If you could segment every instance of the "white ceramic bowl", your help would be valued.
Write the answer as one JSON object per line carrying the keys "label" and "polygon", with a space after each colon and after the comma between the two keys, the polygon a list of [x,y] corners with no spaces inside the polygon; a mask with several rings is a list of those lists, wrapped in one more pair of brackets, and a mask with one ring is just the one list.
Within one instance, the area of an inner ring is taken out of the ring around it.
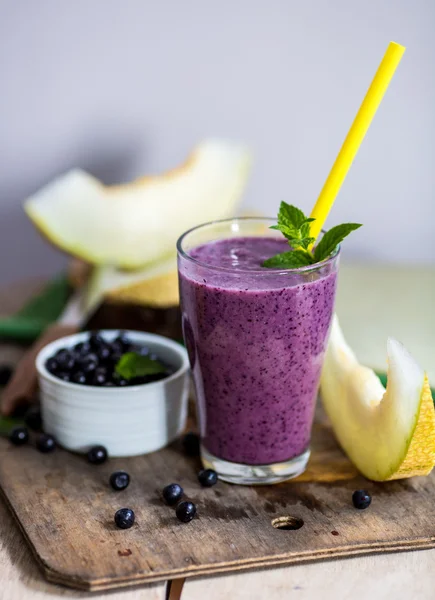
{"label": "white ceramic bowl", "polygon": [[[85,452],[91,447],[98,444],[105,446],[110,456],[131,456],[152,452],[165,446],[175,439],[185,427],[189,384],[188,374],[189,364],[186,350],[179,344],[162,336],[134,331],[126,331],[132,342],[147,346],[160,358],[177,369],[172,375],[159,381],[135,386],[119,387],[96,387],[65,382],[50,374],[45,366],[46,360],[62,348],[68,348],[89,338],[86,332],[65,337],[48,344],[39,353],[36,359],[40,390],[42,416],[45,432],[53,435],[62,447],[77,452]],[[101,335],[110,342],[120,333],[115,330],[102,330]]]}

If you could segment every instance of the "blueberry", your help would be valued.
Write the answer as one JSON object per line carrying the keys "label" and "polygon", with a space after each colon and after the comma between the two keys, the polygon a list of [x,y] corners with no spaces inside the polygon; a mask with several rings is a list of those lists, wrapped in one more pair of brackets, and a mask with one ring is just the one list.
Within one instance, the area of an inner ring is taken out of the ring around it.
{"label": "blueberry", "polygon": [[124,471],[116,471],[111,474],[109,481],[112,488],[117,491],[123,490],[127,488],[130,482],[130,477],[128,473]]}
{"label": "blueberry", "polygon": [[62,371],[57,373],[56,372],[56,377],[66,382],[69,382],[70,380],[70,374],[66,372]]}
{"label": "blueberry", "polygon": [[118,378],[114,379],[115,385],[120,386],[118,387],[123,387],[127,386],[129,382],[128,380],[121,377],[116,377]]}
{"label": "blueberry", "polygon": [[92,385],[98,386],[102,386],[106,383],[107,379],[107,369],[103,367],[98,367],[95,371],[92,380]]}
{"label": "blueberry", "polygon": [[27,428],[20,426],[12,429],[11,434],[10,432],[9,438],[12,443],[17,446],[23,445],[27,443],[29,439],[29,434]]}
{"label": "blueberry", "polygon": [[3,386],[7,385],[12,376],[13,372],[13,370],[10,366],[6,365],[2,365],[1,367],[0,365],[0,385]]}
{"label": "blueberry", "polygon": [[107,451],[105,447],[101,445],[98,445],[93,447],[88,451],[87,455],[88,461],[92,464],[100,464],[104,463],[107,459],[108,455]]}
{"label": "blueberry", "polygon": [[51,357],[46,361],[46,365],[45,365],[48,371],[53,374],[56,374],[59,369],[59,364],[56,358],[55,357]]}
{"label": "blueberry", "polygon": [[71,377],[71,382],[78,384],[82,384],[82,385],[86,384],[87,381],[85,373],[81,371],[76,371]]}
{"label": "blueberry", "polygon": [[56,353],[55,358],[57,362],[60,369],[64,371],[69,371],[73,369],[75,364],[75,360],[73,355],[66,349],[62,349]]}
{"label": "blueberry", "polygon": [[112,353],[112,355],[117,354],[121,355],[126,352],[126,348],[122,342],[116,339],[112,342],[111,342],[110,346]]}
{"label": "blueberry", "polygon": [[89,339],[89,343],[92,350],[97,351],[99,347],[103,344],[105,344],[105,341],[99,332],[92,332],[90,335]]}
{"label": "blueberry", "polygon": [[77,360],[77,365],[79,369],[85,373],[89,373],[93,371],[97,368],[98,364],[98,356],[92,352],[88,354],[81,357]]}
{"label": "blueberry", "polygon": [[184,435],[182,443],[185,453],[190,456],[199,456],[200,452],[200,441],[199,436],[193,432],[189,432]]}
{"label": "blueberry", "polygon": [[135,519],[135,515],[132,509],[126,508],[120,508],[115,514],[114,520],[117,527],[123,529],[128,529],[132,527],[134,523]]}
{"label": "blueberry", "polygon": [[364,509],[368,508],[371,503],[371,497],[366,490],[357,490],[353,492],[352,499],[353,504],[355,508],[360,509]]}
{"label": "blueberry", "polygon": [[144,346],[139,346],[136,350],[135,348],[135,352],[143,356],[149,356],[150,354],[150,350],[148,347]]}
{"label": "blueberry", "polygon": [[169,506],[175,505],[181,498],[183,494],[183,489],[178,483],[173,483],[166,486],[163,490],[162,494],[165,501]]}
{"label": "blueberry", "polygon": [[218,479],[217,472],[211,469],[203,469],[205,470],[201,470],[198,474],[198,479],[200,484],[204,487],[211,487],[213,486],[217,483]]}
{"label": "blueberry", "polygon": [[178,504],[176,508],[176,515],[179,520],[186,523],[191,521],[195,517],[196,513],[196,507],[194,503],[187,501],[183,501]]}
{"label": "blueberry", "polygon": [[38,439],[36,445],[38,450],[43,453],[47,453],[52,452],[56,448],[56,444],[55,440],[53,436],[48,434],[41,434]]}
{"label": "blueberry", "polygon": [[28,428],[34,431],[40,431],[42,428],[42,421],[41,412],[39,406],[31,406],[27,411],[24,418],[25,423]]}
{"label": "blueberry", "polygon": [[115,351],[111,353],[110,360],[113,366],[117,366],[116,365],[119,361],[121,358],[123,354],[120,352]]}
{"label": "blueberry", "polygon": [[91,351],[91,346],[88,340],[84,342],[80,342],[75,345],[73,349],[76,354],[82,356],[86,355],[87,354]]}
{"label": "blueberry", "polygon": [[75,364],[75,358],[69,353],[60,356],[56,356],[56,360],[60,369],[64,371],[70,371],[74,368]]}
{"label": "blueberry", "polygon": [[115,337],[114,343],[115,343],[121,347],[123,351],[125,351],[131,346],[131,342],[129,338],[127,333],[123,331],[122,330],[116,338]]}
{"label": "blueberry", "polygon": [[110,357],[112,352],[110,346],[104,342],[102,342],[96,352],[98,357],[101,361],[105,361],[106,360]]}

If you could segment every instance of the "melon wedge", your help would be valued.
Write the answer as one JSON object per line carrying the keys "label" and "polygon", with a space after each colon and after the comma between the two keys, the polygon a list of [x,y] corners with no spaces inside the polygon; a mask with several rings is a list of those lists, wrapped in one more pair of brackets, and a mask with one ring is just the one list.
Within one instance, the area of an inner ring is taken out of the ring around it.
{"label": "melon wedge", "polygon": [[128,269],[139,268],[173,252],[176,240],[181,233],[199,223],[232,216],[244,190],[250,169],[251,157],[246,147],[231,142],[219,140],[207,140],[197,146],[182,166],[161,175],[145,177],[124,185],[106,186],[94,177],[82,170],[72,170],[61,176],[27,199],[24,206],[26,213],[38,228],[50,241],[63,250],[93,264],[109,264]]}
{"label": "melon wedge", "polygon": [[324,408],[331,422],[336,438],[347,455],[361,473],[369,479],[376,481],[382,481],[429,474],[435,463],[435,414],[433,401],[427,377],[401,343],[390,338],[387,344],[388,366],[388,382],[385,390],[374,371],[359,364],[355,355],[346,342],[336,317],[334,318],[322,372],[320,392]]}
{"label": "melon wedge", "polygon": [[154,308],[167,308],[178,305],[179,299],[176,255],[160,260],[144,269],[133,271],[123,271],[112,266],[96,266],[90,276],[84,298],[84,308],[86,312],[91,312],[100,302],[103,298],[114,303],[143,305]]}

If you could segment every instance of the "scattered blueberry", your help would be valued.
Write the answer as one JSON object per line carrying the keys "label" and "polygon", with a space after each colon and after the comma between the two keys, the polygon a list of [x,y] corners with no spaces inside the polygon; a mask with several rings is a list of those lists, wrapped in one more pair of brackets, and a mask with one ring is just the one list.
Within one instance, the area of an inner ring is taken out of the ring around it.
{"label": "scattered blueberry", "polygon": [[179,520],[186,523],[191,521],[195,517],[196,513],[196,508],[195,504],[189,501],[183,501],[178,504],[176,508],[176,515]]}
{"label": "scattered blueberry", "polygon": [[164,499],[166,503],[170,506],[177,504],[181,498],[183,494],[183,489],[178,483],[173,483],[166,486],[163,490],[162,494]]}
{"label": "scattered blueberry", "polygon": [[192,432],[188,432],[183,439],[183,446],[185,453],[191,456],[199,456],[200,452],[200,442],[199,437],[196,433]]}
{"label": "scattered blueberry", "polygon": [[211,469],[202,469],[198,474],[198,479],[200,483],[203,487],[211,487],[213,486],[217,483],[218,479],[217,472]]}
{"label": "scattered blueberry", "polygon": [[371,503],[371,497],[367,491],[363,490],[357,490],[353,492],[352,499],[353,504],[355,508],[360,509],[364,509],[368,508]]}
{"label": "scattered blueberry", "polygon": [[23,445],[27,443],[29,439],[29,434],[27,428],[20,426],[13,428],[9,436],[10,442],[17,446]]}
{"label": "scattered blueberry", "polygon": [[114,520],[117,527],[123,529],[128,529],[132,527],[134,523],[135,519],[135,515],[132,509],[126,508],[120,508],[115,514]]}
{"label": "scattered blueberry", "polygon": [[42,421],[41,412],[39,406],[31,406],[27,411],[24,418],[25,423],[28,428],[34,431],[40,431],[42,428]]}
{"label": "scattered blueberry", "polygon": [[13,373],[13,369],[9,366],[7,365],[3,365],[1,366],[0,367],[0,385],[3,386],[7,385],[7,384],[11,378]]}
{"label": "scattered blueberry", "polygon": [[124,471],[116,471],[111,474],[109,481],[112,488],[117,491],[123,490],[127,488],[130,482],[130,477],[128,473]]}
{"label": "scattered blueberry", "polygon": [[98,445],[93,447],[88,451],[87,455],[88,461],[92,464],[100,464],[104,463],[107,459],[108,455],[107,451],[105,447],[101,445]]}
{"label": "scattered blueberry", "polygon": [[56,447],[56,443],[54,437],[48,434],[41,434],[38,439],[36,443],[37,448],[40,452],[45,453],[53,452]]}

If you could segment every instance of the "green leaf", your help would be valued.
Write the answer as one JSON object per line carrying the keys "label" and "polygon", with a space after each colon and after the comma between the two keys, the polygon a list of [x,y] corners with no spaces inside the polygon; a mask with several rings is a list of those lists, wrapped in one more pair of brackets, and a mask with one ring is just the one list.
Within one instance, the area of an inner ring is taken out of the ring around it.
{"label": "green leaf", "polygon": [[263,266],[269,268],[281,268],[285,269],[298,268],[303,266],[307,266],[313,263],[313,259],[310,254],[304,251],[298,250],[293,250],[295,251],[284,252],[264,261]]}
{"label": "green leaf", "polygon": [[361,224],[351,223],[344,223],[346,224],[337,225],[326,232],[314,250],[314,258],[317,263],[329,257],[339,243],[348,235],[353,231],[361,227]]}
{"label": "green leaf", "polygon": [[294,239],[298,239],[299,235],[299,230],[294,228],[293,227],[282,224],[274,226],[271,226],[270,229],[274,229],[279,231],[289,240]]}
{"label": "green leaf", "polygon": [[295,229],[300,229],[301,225],[308,219],[303,212],[303,211],[296,207],[288,204],[282,200],[278,215],[278,225],[283,224],[281,225],[289,226]]}
{"label": "green leaf", "polygon": [[14,427],[19,426],[24,426],[24,420],[11,417],[6,417],[0,416],[0,436],[8,436]]}
{"label": "green leaf", "polygon": [[37,338],[48,325],[53,322],[59,317],[67,303],[70,293],[70,287],[66,277],[62,275],[55,278],[36,296],[32,299],[18,312],[12,316],[0,318],[0,337],[14,339],[18,341],[29,342]]}
{"label": "green leaf", "polygon": [[115,367],[115,372],[121,377],[128,380],[138,377],[143,377],[148,375],[152,375],[166,373],[167,369],[160,361],[152,359],[148,356],[144,356],[134,352],[129,352],[122,355]]}

